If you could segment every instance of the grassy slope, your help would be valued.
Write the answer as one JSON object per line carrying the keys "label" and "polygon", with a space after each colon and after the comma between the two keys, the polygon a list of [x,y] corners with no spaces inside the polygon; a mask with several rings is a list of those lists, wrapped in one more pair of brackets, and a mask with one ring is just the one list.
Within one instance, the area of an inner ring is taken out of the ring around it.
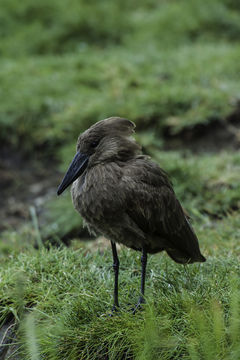
{"label": "grassy slope", "polygon": [[[119,256],[122,265],[120,292],[123,309],[119,317],[100,316],[110,310],[113,281],[110,252],[89,251],[90,246],[81,243],[77,252],[74,247],[36,251],[32,246],[36,239],[36,229],[30,224],[18,231],[1,234],[0,312],[3,323],[10,313],[20,322],[19,338],[23,360],[43,358],[52,359],[107,359],[103,353],[108,352],[109,359],[131,358],[138,359],[225,359],[238,360],[240,356],[239,340],[239,250],[238,214],[231,211],[239,208],[239,152],[195,155],[183,152],[163,152],[160,137],[163,130],[167,125],[172,133],[178,133],[181,129],[218,119],[224,121],[237,107],[240,91],[238,79],[240,47],[237,42],[240,32],[239,3],[233,0],[211,1],[205,5],[199,0],[163,1],[158,4],[151,0],[130,4],[124,1],[109,4],[107,0],[99,2],[72,1],[70,6],[61,1],[35,3],[31,0],[20,2],[5,0],[1,4],[2,36],[0,50],[2,55],[0,71],[1,90],[0,121],[0,140],[29,151],[38,148],[48,156],[58,158],[63,170],[74,153],[74,143],[78,133],[99,119],[116,114],[127,117],[136,122],[139,129],[138,140],[144,143],[145,149],[170,173],[178,196],[195,220],[194,225],[200,238],[202,251],[209,258],[206,264],[181,267],[162,254],[150,257],[148,270],[146,311],[132,316],[128,305],[136,302],[139,289],[140,263],[138,254],[124,249]],[[70,232],[81,221],[72,210],[68,194],[62,200],[49,204],[48,223],[41,234],[53,238]]]}
{"label": "grassy slope", "polygon": [[[239,45],[236,41],[240,35],[239,14],[235,2],[213,0],[207,6],[203,6],[201,0],[188,0],[173,1],[170,7],[165,0],[158,5],[151,1],[140,3],[137,8],[124,2],[106,7],[107,1],[93,3],[96,9],[89,14],[91,8],[83,2],[72,2],[72,7],[60,1],[51,1],[51,8],[44,1],[37,5],[31,0],[18,5],[14,0],[3,1],[1,14],[5,24],[1,30],[4,36],[0,48],[2,54],[0,75],[1,85],[1,102],[0,111],[1,139],[21,146],[26,149],[42,146],[54,147],[57,156],[58,150],[56,145],[70,143],[77,133],[95,121],[114,114],[129,117],[143,128],[151,127],[154,120],[158,133],[163,126],[170,125],[174,133],[184,127],[218,118],[223,119],[236,108],[239,97],[239,85],[236,75],[239,71]],[[100,20],[103,13],[105,21]]]}

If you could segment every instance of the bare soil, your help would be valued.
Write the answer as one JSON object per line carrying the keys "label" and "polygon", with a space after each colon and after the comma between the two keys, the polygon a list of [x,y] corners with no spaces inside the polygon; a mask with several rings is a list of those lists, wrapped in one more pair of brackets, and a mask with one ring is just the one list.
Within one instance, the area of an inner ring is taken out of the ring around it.
{"label": "bare soil", "polygon": [[56,193],[56,188],[61,177],[59,172],[53,161],[43,159],[40,154],[34,152],[33,157],[32,157],[6,146],[0,148],[0,156],[1,160],[0,165],[0,182],[1,196],[0,219],[0,231],[8,229],[15,229],[21,224],[29,220],[30,216],[29,211],[30,206],[34,206],[39,214],[40,213],[45,202]]}
{"label": "bare soil", "polygon": [[240,147],[240,107],[226,119],[222,120],[216,119],[206,124],[200,124],[193,127],[186,128],[177,134],[173,135],[170,128],[165,128],[163,134],[165,141],[164,149],[169,150],[188,149],[194,153],[211,152],[218,152],[222,150],[238,150]]}

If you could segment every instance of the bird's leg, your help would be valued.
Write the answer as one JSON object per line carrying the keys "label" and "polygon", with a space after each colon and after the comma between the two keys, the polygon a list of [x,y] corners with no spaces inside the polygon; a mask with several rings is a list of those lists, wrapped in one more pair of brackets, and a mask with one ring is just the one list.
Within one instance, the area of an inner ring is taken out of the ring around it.
{"label": "bird's leg", "polygon": [[145,248],[143,246],[142,251],[141,262],[142,266],[141,279],[141,294],[139,299],[139,303],[144,303],[145,301],[144,297],[145,285],[146,266],[147,264],[147,253]]}
{"label": "bird's leg", "polygon": [[113,243],[111,240],[112,251],[113,257],[113,268],[115,276],[114,285],[114,302],[113,306],[112,311],[117,311],[118,306],[119,308],[118,295],[118,283],[119,265],[119,261],[117,253],[116,245],[114,241]]}
{"label": "bird's leg", "polygon": [[141,307],[141,304],[145,303],[144,295],[145,289],[145,277],[146,273],[147,257],[147,253],[145,247],[143,247],[142,250],[141,262],[142,266],[141,275],[141,294],[140,296],[137,304],[133,311],[134,315],[136,311],[136,310]]}

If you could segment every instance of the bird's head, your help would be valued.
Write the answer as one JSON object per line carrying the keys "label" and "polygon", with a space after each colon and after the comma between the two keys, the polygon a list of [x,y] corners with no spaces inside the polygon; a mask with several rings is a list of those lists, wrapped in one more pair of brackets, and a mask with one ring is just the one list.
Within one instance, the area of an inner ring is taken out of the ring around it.
{"label": "bird's head", "polygon": [[141,149],[139,145],[135,141],[132,136],[135,127],[134,123],[126,119],[117,117],[112,117],[96,123],[80,135],[77,142],[77,152],[70,165],[58,189],[57,194],[59,195],[71,184],[88,168],[88,169],[100,163],[115,161],[126,161],[140,153]]}

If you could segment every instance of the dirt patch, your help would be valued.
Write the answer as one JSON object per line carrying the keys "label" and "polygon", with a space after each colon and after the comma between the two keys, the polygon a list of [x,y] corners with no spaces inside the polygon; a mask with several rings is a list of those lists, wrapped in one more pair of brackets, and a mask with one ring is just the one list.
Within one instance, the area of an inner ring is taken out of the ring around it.
{"label": "dirt patch", "polygon": [[240,149],[240,108],[237,110],[227,118],[223,120],[216,119],[206,124],[199,124],[193,127],[186,128],[180,132],[175,135],[171,134],[171,128],[165,128],[163,134],[165,140],[164,149],[169,150],[184,149],[188,149],[194,153],[209,152],[217,152],[223,150],[236,150]]}
{"label": "dirt patch", "polygon": [[56,187],[61,176],[54,165],[54,161],[50,161],[42,158],[40,154],[34,153],[34,157],[21,154],[22,153],[6,146],[0,149],[0,156],[1,160],[0,167],[0,186],[1,190],[0,225],[0,232],[9,228],[17,229],[20,224],[22,224],[30,219],[29,210],[30,206],[34,206],[40,213],[43,205],[56,191]]}

